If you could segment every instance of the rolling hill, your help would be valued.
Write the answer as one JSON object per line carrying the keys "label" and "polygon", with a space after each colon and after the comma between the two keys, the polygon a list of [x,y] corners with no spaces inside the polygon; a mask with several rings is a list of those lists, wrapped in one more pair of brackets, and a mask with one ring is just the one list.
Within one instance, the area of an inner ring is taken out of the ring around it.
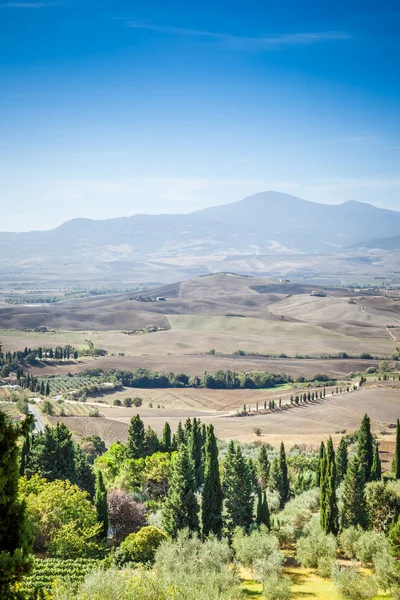
{"label": "rolling hill", "polygon": [[[143,282],[166,282],[216,271],[235,271],[252,274],[291,273],[300,277],[329,272],[328,261],[334,273],[357,271],[360,265],[354,245],[371,244],[371,240],[384,240],[378,244],[385,247],[384,239],[397,237],[400,227],[400,212],[381,209],[368,204],[352,202],[336,205],[319,204],[276,192],[263,192],[234,203],[213,207],[183,215],[141,215],[105,220],[74,219],[53,230],[24,233],[0,233],[0,277],[3,282],[29,281],[102,282],[128,281]],[[337,260],[344,254],[345,260]]]}

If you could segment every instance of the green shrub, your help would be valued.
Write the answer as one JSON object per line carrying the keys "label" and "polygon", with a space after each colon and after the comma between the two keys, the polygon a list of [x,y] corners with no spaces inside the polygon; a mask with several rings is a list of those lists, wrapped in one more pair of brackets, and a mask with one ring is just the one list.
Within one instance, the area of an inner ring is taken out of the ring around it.
{"label": "green shrub", "polygon": [[273,535],[269,533],[265,527],[261,527],[260,530],[253,530],[251,534],[247,535],[241,528],[236,528],[233,536],[232,543],[236,558],[246,567],[252,567],[257,561],[261,570],[261,565],[260,561],[266,561],[273,555],[278,562],[283,563],[283,556],[279,551],[277,538]]}
{"label": "green shrub", "polygon": [[296,551],[296,555],[297,559],[304,567],[317,568],[320,575],[324,577],[329,576],[332,567],[336,559],[336,538],[331,534],[326,534],[321,528],[318,520],[314,518],[305,529],[305,535],[300,538],[297,542]]}
{"label": "green shrub", "polygon": [[166,534],[156,527],[152,526],[145,526],[136,533],[130,534],[121,544],[116,553],[116,562],[121,566],[129,562],[142,563],[148,563],[154,561],[155,554],[161,543],[167,539]]}
{"label": "green shrub", "polygon": [[291,586],[291,580],[286,577],[281,577],[278,575],[273,575],[267,579],[263,583],[263,587],[264,597],[270,600],[288,600],[292,597]]}
{"label": "green shrub", "polygon": [[389,543],[386,537],[383,533],[379,533],[372,531],[368,531],[361,534],[355,545],[355,552],[356,558],[366,566],[372,563],[375,556],[381,554],[389,554]]}
{"label": "green shrub", "polygon": [[356,556],[356,544],[363,532],[361,528],[352,526],[345,529],[341,532],[339,539],[339,544],[346,557],[353,560]]}
{"label": "green shrub", "polygon": [[363,577],[354,567],[343,567],[333,569],[333,577],[336,588],[340,597],[344,600],[371,600],[377,593],[378,589],[374,577]]}

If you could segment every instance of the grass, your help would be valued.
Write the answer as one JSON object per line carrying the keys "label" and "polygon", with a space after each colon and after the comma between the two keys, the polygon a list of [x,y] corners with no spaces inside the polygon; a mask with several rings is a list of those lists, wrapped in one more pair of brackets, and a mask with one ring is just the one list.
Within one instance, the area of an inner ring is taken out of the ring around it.
{"label": "grass", "polygon": [[[294,600],[341,600],[336,592],[334,584],[332,579],[324,579],[320,577],[311,569],[306,569],[302,567],[291,567],[284,568],[285,575],[291,578],[293,583],[292,590]],[[241,586],[246,598],[255,598],[260,600],[264,600],[261,583],[251,579],[251,575],[246,571],[243,575]],[[387,593],[380,593],[373,600],[390,600],[391,596]]]}

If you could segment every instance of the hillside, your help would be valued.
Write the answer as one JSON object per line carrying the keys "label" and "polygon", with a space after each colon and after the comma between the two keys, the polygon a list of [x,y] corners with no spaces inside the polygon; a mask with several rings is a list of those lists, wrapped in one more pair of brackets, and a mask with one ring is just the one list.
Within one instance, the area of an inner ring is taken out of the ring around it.
{"label": "hillside", "polygon": [[[74,219],[53,230],[24,233],[0,233],[0,280],[9,284],[22,281],[28,286],[35,281],[94,282],[132,281],[139,282],[168,282],[217,271],[232,271],[254,274],[290,273],[298,277],[313,277],[323,274],[333,277],[339,274],[356,272],[366,264],[354,251],[349,255],[343,253],[357,245],[396,236],[400,228],[400,213],[377,208],[371,205],[355,202],[333,205],[319,204],[276,192],[263,192],[234,203],[213,207],[183,215],[140,215],[106,220]],[[378,266],[376,257],[368,262],[374,275]]]}

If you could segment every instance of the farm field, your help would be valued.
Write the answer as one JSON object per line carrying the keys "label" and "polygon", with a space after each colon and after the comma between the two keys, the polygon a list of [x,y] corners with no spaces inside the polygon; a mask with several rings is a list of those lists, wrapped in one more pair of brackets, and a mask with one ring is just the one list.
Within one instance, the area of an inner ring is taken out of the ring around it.
{"label": "farm field", "polygon": [[[12,305],[2,304],[0,312],[0,338],[5,349],[13,351],[28,346],[33,347],[68,343],[81,349],[89,339],[96,347],[105,349],[110,353],[154,357],[155,362],[162,356],[206,353],[212,348],[218,353],[231,354],[240,348],[248,353],[322,356],[337,355],[340,351],[354,356],[366,352],[379,356],[389,356],[395,351],[400,321],[400,304],[395,299],[383,297],[378,291],[375,296],[367,296],[346,289],[322,288],[318,291],[325,297],[311,296],[312,287],[257,278],[224,275],[219,274],[162,287],[151,291],[152,297],[165,297],[165,301],[148,301],[134,294],[121,294],[77,299],[46,305]],[[144,334],[125,335],[122,331],[132,331],[150,325],[168,329]],[[55,333],[23,332],[23,328],[35,329],[39,326],[55,329]]]}
{"label": "farm field", "polygon": [[[290,447],[297,444],[316,449],[330,434],[335,442],[341,437],[343,431],[350,432],[356,430],[366,411],[371,418],[372,428],[385,445],[382,453],[383,467],[389,464],[394,436],[393,431],[389,426],[395,422],[400,413],[400,389],[393,386],[370,386],[354,392],[345,393],[314,402],[267,414],[254,414],[246,417],[228,416],[215,409],[204,411],[204,403],[194,401],[190,408],[178,402],[172,407],[165,402],[165,408],[157,408],[155,399],[152,408],[145,405],[139,408],[101,407],[98,411],[107,418],[71,417],[60,419],[73,430],[85,436],[97,432],[108,444],[117,440],[126,441],[129,421],[133,415],[139,413],[146,426],[150,425],[160,434],[167,419],[174,431],[180,421],[189,416],[196,416],[206,423],[213,423],[217,437],[224,440],[234,439],[243,442],[252,442],[257,441],[277,446],[282,440]],[[220,401],[221,396],[224,391],[204,390]],[[253,398],[262,396],[263,392],[253,392]],[[256,435],[255,428],[261,428],[261,435]],[[232,407],[239,401],[235,398],[232,402]],[[226,391],[227,397],[235,392]],[[132,390],[134,396],[139,390]],[[230,404],[226,401],[225,408]]]}
{"label": "farm field", "polygon": [[293,359],[267,358],[259,356],[254,356],[195,354],[177,354],[172,355],[111,356],[99,357],[95,359],[83,358],[73,362],[52,364],[44,364],[39,367],[31,366],[28,370],[35,375],[53,375],[67,373],[77,373],[89,368],[131,370],[138,368],[147,368],[164,373],[175,372],[184,372],[190,376],[195,375],[201,376],[206,371],[213,373],[219,370],[234,370],[238,371],[255,370],[260,370],[277,373],[286,373],[294,378],[299,376],[310,377],[317,373],[324,373],[335,378],[346,376],[351,372],[364,372],[368,367],[378,365],[379,361],[373,360],[347,359]]}

